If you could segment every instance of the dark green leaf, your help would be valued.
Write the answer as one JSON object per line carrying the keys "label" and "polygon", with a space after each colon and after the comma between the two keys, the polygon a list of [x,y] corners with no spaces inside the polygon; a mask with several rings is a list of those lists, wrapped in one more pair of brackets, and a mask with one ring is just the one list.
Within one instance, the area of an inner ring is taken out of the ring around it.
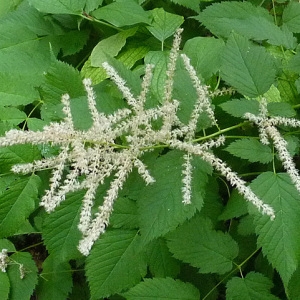
{"label": "dark green leaf", "polygon": [[245,113],[249,112],[253,114],[258,115],[259,113],[259,102],[254,100],[240,99],[234,99],[229,101],[228,101],[221,104],[220,105],[221,108],[229,114],[235,117],[242,118],[244,117]]}
{"label": "dark green leaf", "polygon": [[265,48],[251,44],[246,38],[234,33],[230,35],[223,53],[223,61],[221,70],[223,79],[238,90],[243,95],[253,98],[266,93],[275,80],[275,74],[274,63],[271,55],[266,52]]}
{"label": "dark green leaf", "polygon": [[200,8],[199,8],[201,0],[195,0],[197,1],[191,0],[193,1],[189,0],[170,0],[173,2],[180,5],[190,9],[193,10],[198,13],[200,12]]}
{"label": "dark green leaf", "polygon": [[300,6],[298,2],[295,2],[291,1],[291,3],[290,1],[285,9],[284,9],[282,17],[283,24],[287,26],[290,31],[298,33],[300,32]]}
{"label": "dark green leaf", "polygon": [[237,257],[239,249],[237,243],[233,240],[229,234],[212,229],[212,224],[210,220],[199,215],[188,221],[167,236],[168,242],[167,244],[171,252],[174,253],[174,257],[192,265],[192,266],[200,268],[198,272],[205,273],[216,273],[223,274],[231,270],[232,268],[233,259]]}
{"label": "dark green leaf", "polygon": [[155,278],[153,279],[146,279],[131,289],[127,292],[123,294],[127,300],[138,300],[142,299],[155,300],[197,300],[200,298],[200,294],[198,290],[194,286],[189,283],[185,283],[179,280],[175,280],[170,278]]}
{"label": "dark green leaf", "polygon": [[259,140],[253,138],[249,138],[247,139],[242,139],[232,142],[225,150],[237,157],[248,160],[249,162],[253,162],[268,163],[272,161],[273,157],[273,155],[270,147],[267,145],[262,144]]}
{"label": "dark green leaf", "polygon": [[94,245],[86,261],[86,274],[90,286],[92,299],[96,299],[108,296],[112,294],[118,293],[138,283],[146,273],[146,264],[140,251],[140,238],[136,231],[122,230],[118,230],[107,231]]}
{"label": "dark green leaf", "polygon": [[9,299],[10,284],[8,275],[6,273],[2,272],[0,272],[0,298],[3,299]]}

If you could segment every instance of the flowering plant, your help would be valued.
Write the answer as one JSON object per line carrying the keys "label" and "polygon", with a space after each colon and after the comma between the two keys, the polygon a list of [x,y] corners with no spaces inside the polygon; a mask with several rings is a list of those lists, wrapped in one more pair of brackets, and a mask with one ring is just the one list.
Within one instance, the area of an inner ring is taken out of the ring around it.
{"label": "flowering plant", "polygon": [[[58,299],[65,299],[72,289],[71,271],[85,270],[74,283],[72,297],[113,298],[115,293],[127,299],[173,297],[199,299],[199,292],[206,299],[220,296],[219,285],[226,286],[226,297],[231,300],[248,292],[250,299],[259,291],[265,297],[277,299],[270,291],[273,282],[279,280],[287,295],[297,295],[298,291],[294,286],[297,280],[300,245],[298,241],[300,177],[295,158],[298,148],[298,130],[300,122],[290,99],[283,101],[277,58],[254,41],[267,39],[256,32],[232,32],[211,23],[211,18],[229,7],[235,12],[246,10],[253,18],[260,13],[263,25],[273,29],[278,38],[268,40],[268,44],[293,49],[295,42],[291,33],[269,22],[265,9],[246,3],[221,3],[210,6],[194,17],[220,38],[196,38],[186,41],[182,50],[183,18],[160,9],[148,11],[134,1],[130,1],[132,20],[116,25],[117,20],[113,13],[125,8],[122,0],[95,8],[92,4],[85,6],[94,14],[84,11],[80,17],[110,27],[129,27],[99,42],[79,73],[72,67],[53,58],[57,40],[53,39],[51,62],[39,89],[41,100],[30,103],[20,97],[12,108],[10,100],[3,100],[3,107],[12,118],[1,117],[3,128],[0,138],[0,158],[3,162],[0,209],[1,246],[0,261],[1,277],[6,285],[2,297],[17,298],[21,290],[13,286],[17,282],[30,295],[35,287],[38,297],[48,297],[49,291]],[[38,284],[38,272],[28,252],[15,250],[20,238],[28,234],[42,239],[45,247]],[[41,12],[75,14],[75,6],[53,7],[32,0],[30,6],[23,4],[14,14],[21,15],[27,11],[45,17]],[[151,51],[145,46],[134,48],[130,43],[130,38],[138,39],[139,29],[134,25],[143,23],[152,35],[161,42],[159,51]],[[143,51],[144,66],[137,58],[129,68],[126,56],[137,55]],[[208,55],[213,48],[218,57],[210,57],[210,66],[205,66],[203,55]],[[293,3],[285,7],[286,26],[292,27],[288,17]],[[184,272],[199,273],[199,284]],[[110,45],[119,49],[114,56],[106,52]],[[268,274],[267,263],[272,264],[272,275]],[[197,12],[190,0],[186,7]],[[108,16],[105,24],[100,20],[105,12]],[[121,49],[127,41],[132,50]],[[82,283],[84,296],[76,290]],[[163,18],[171,21],[163,24],[164,30],[160,30]],[[13,121],[25,113],[24,121]],[[237,22],[236,29],[242,28],[237,18],[232,18]],[[173,43],[164,41],[173,34]],[[243,21],[251,23],[246,14]],[[165,45],[170,45],[170,51],[164,50]],[[25,105],[22,112],[17,105]]]}

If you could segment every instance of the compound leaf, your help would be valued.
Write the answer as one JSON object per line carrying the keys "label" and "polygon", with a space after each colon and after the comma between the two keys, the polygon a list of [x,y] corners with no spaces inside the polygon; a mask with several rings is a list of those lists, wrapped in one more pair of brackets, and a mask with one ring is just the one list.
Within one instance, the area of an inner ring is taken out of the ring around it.
{"label": "compound leaf", "polygon": [[300,211],[299,194],[289,177],[286,173],[274,174],[270,172],[266,172],[257,177],[251,184],[251,188],[263,201],[273,207],[275,211],[275,218],[273,221],[267,216],[255,211],[255,216],[254,220],[255,230],[258,237],[257,244],[261,247],[264,254],[272,265],[276,268],[286,286],[291,277],[298,265],[300,249],[300,235],[299,231],[300,221],[299,217]]}
{"label": "compound leaf", "polygon": [[251,300],[274,300],[279,299],[270,293],[270,290],[273,286],[272,282],[266,277],[260,273],[250,272],[243,278],[234,277],[227,283],[226,298],[228,300],[236,300],[240,299]]}
{"label": "compound leaf", "polygon": [[192,265],[192,266],[200,268],[199,273],[216,273],[223,274],[231,270],[233,259],[237,257],[239,249],[237,243],[233,240],[229,234],[213,230],[211,221],[208,219],[197,215],[197,216],[183,224],[173,232],[167,235],[168,240],[167,244],[171,252],[174,253],[174,257]]}
{"label": "compound leaf", "polygon": [[271,151],[270,147],[259,142],[259,140],[252,138],[248,138],[246,139],[242,139],[232,142],[225,150],[237,157],[239,157],[243,159],[247,159],[249,162],[253,162],[268,163],[272,161],[273,157],[272,151]]}
{"label": "compound leaf", "polygon": [[131,289],[127,292],[123,294],[127,300],[138,300],[142,299],[155,300],[195,300],[200,299],[200,293],[193,285],[189,283],[185,283],[179,280],[175,280],[171,278],[155,278],[151,279],[146,279]]}
{"label": "compound leaf", "polygon": [[104,297],[120,292],[125,289],[131,287],[140,281],[142,276],[146,275],[146,262],[144,261],[143,256],[139,251],[140,245],[140,238],[136,231],[116,229],[117,230],[108,231],[95,243],[86,261],[86,273],[90,288],[92,300]]}
{"label": "compound leaf", "polygon": [[254,98],[267,92],[275,80],[275,70],[271,55],[266,52],[265,48],[251,44],[246,38],[235,33],[232,33],[228,40],[223,53],[223,61],[221,70],[223,79],[238,90],[243,95]]}

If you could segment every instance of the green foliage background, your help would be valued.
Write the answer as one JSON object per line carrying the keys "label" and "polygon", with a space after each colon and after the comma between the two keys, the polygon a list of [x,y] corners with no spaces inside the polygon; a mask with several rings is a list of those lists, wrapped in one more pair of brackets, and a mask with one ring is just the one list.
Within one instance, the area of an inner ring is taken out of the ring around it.
{"label": "green foliage background", "polygon": [[[0,299],[130,299],[212,299],[300,299],[300,196],[280,164],[273,147],[259,144],[257,131],[242,119],[245,112],[258,113],[258,97],[267,97],[270,114],[298,118],[300,82],[300,4],[295,1],[218,1],[178,0],[167,1],[135,0],[9,0],[0,2],[0,135],[13,128],[39,130],[50,122],[62,120],[61,94],[70,93],[74,121],[78,129],[86,130],[91,124],[82,81],[85,76],[92,79],[97,97],[97,108],[107,114],[126,106],[119,91],[108,79],[101,64],[107,60],[115,66],[134,94],[138,94],[145,63],[155,64],[148,106],[162,102],[167,59],[175,29],[184,27],[182,51],[188,55],[199,76],[212,92],[231,87],[235,93],[214,96],[213,102],[221,133],[225,133],[228,143],[217,153],[249,183],[254,192],[275,209],[276,217],[273,222],[256,212],[226,182],[222,177],[201,160],[194,159],[193,196],[191,206],[183,206],[181,200],[181,168],[182,154],[177,151],[154,151],[146,157],[147,164],[157,183],[147,187],[135,172],[130,175],[115,206],[108,231],[97,241],[88,257],[83,257],[77,249],[80,233],[77,227],[81,206],[82,192],[73,193],[49,216],[39,206],[39,199],[48,185],[50,171],[46,170],[29,176],[14,175],[10,170],[13,164],[28,162],[53,155],[57,150],[49,145],[39,146],[24,145],[0,148],[0,249],[9,249],[10,263],[6,273],[0,272]],[[173,97],[182,103],[178,114],[181,120],[186,121],[194,105],[195,92],[187,74],[179,63],[176,72]],[[299,157],[299,130],[281,127],[281,131],[297,164]],[[100,204],[106,190],[105,185],[98,189],[97,200]],[[19,265],[24,264],[26,275],[20,280]],[[206,135],[212,134],[208,128]]]}

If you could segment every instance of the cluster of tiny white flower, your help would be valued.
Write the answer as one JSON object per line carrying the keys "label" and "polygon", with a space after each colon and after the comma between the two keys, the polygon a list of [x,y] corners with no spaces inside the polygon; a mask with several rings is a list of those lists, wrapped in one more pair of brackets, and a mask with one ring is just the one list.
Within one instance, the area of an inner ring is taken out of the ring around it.
{"label": "cluster of tiny white flower", "polygon": [[[87,95],[88,105],[93,121],[92,127],[85,131],[76,130],[72,118],[69,95],[63,95],[62,100],[65,117],[60,123],[52,123],[39,132],[15,130],[8,131],[5,136],[0,138],[0,146],[29,143],[34,144],[43,144],[47,143],[60,146],[60,152],[56,157],[46,158],[26,164],[15,165],[12,170],[17,173],[26,173],[38,171],[47,168],[52,168],[52,176],[50,180],[50,187],[42,198],[40,203],[47,212],[51,212],[64,200],[67,193],[85,189],[79,222],[78,226],[83,236],[78,247],[83,255],[88,255],[94,243],[107,227],[114,203],[130,172],[135,167],[147,185],[156,182],[141,159],[144,153],[152,150],[154,146],[161,144],[184,152],[184,162],[182,168],[182,182],[183,204],[191,204],[192,160],[194,155],[198,155],[223,175],[247,200],[252,202],[264,214],[268,214],[272,220],[275,216],[273,209],[262,202],[242,180],[220,159],[213,154],[211,149],[222,145],[226,139],[222,136],[216,139],[206,141],[201,144],[194,142],[197,122],[201,113],[205,112],[211,121],[211,125],[218,126],[211,104],[207,87],[201,83],[187,56],[181,55],[183,62],[197,93],[197,99],[190,117],[188,124],[183,124],[177,116],[178,102],[172,98],[176,62],[179,56],[179,47],[181,39],[181,28],[176,33],[170,54],[165,85],[164,98],[160,106],[146,109],[144,104],[151,82],[153,65],[146,66],[141,92],[139,96],[135,97],[115,69],[107,63],[102,64],[104,68],[123,95],[130,107],[118,110],[110,115],[98,112],[91,81],[86,78],[83,82]],[[96,192],[99,185],[103,184],[105,178],[114,175],[102,204],[98,209],[97,213],[92,213]],[[126,144],[121,147],[115,143],[121,135],[126,138]],[[160,128],[154,128],[153,121],[160,118],[162,124]],[[271,129],[265,129],[269,134]]]}
{"label": "cluster of tiny white flower", "polygon": [[7,249],[2,249],[2,251],[0,253],[0,268],[2,272],[6,272],[6,270],[8,263],[9,258],[8,257],[7,253]]}

